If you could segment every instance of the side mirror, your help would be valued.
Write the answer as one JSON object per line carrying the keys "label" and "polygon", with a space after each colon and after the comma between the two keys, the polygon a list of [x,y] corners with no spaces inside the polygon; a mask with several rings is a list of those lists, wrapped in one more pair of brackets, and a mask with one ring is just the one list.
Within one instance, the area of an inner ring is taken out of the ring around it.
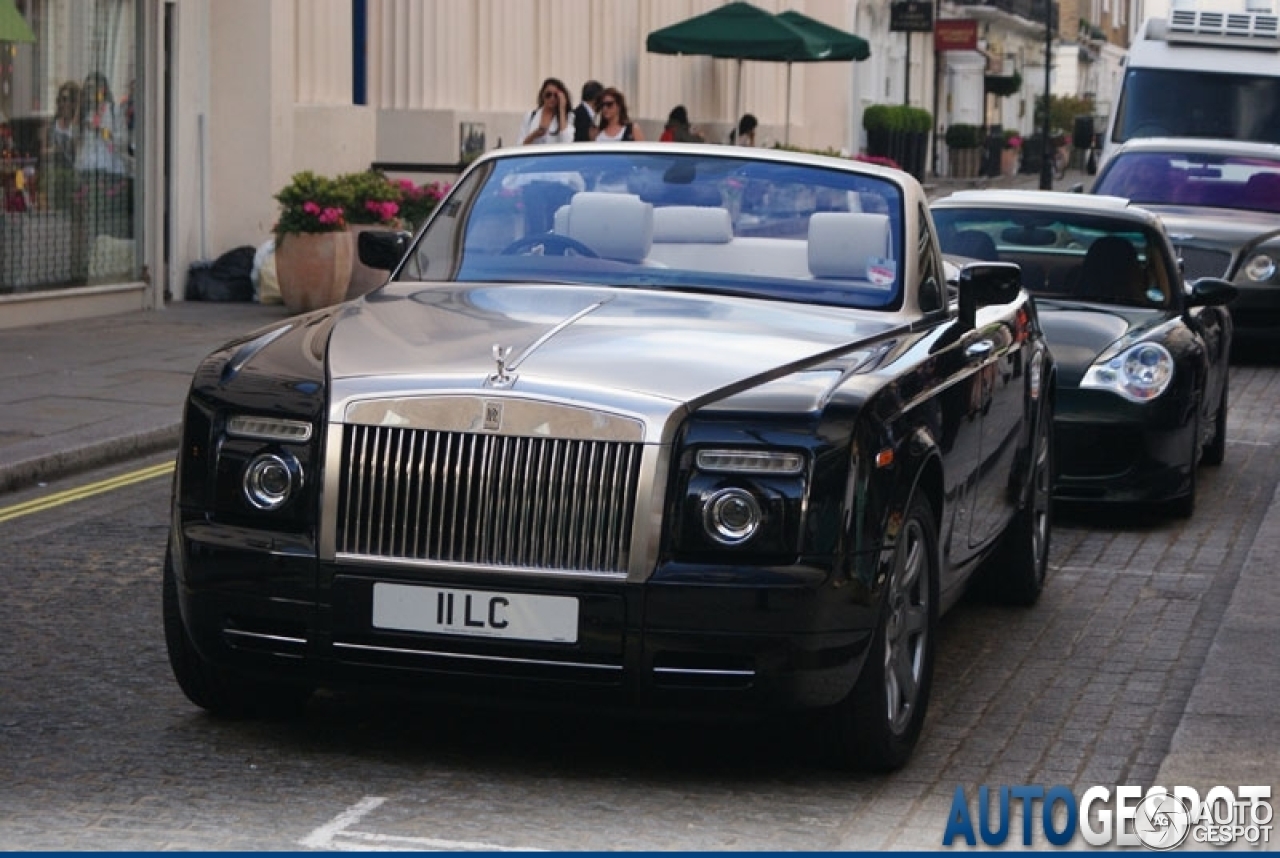
{"label": "side mirror", "polygon": [[1205,306],[1226,306],[1238,296],[1238,288],[1223,279],[1212,277],[1206,277],[1195,280],[1191,285],[1187,300],[1188,307]]}
{"label": "side mirror", "polygon": [[1021,270],[1017,264],[1002,262],[983,262],[967,265],[961,270],[959,280],[959,310],[961,323],[971,327],[975,324],[977,310],[986,306],[1011,303],[1021,292]]}
{"label": "side mirror", "polygon": [[410,233],[403,231],[379,230],[367,230],[359,233],[357,239],[358,256],[361,263],[371,268],[390,271],[394,269],[402,259],[412,237]]}

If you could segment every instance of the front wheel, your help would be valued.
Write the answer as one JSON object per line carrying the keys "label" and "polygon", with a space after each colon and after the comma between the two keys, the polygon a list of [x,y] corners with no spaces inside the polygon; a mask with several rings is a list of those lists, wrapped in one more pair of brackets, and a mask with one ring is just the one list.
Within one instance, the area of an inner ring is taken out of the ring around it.
{"label": "front wheel", "polygon": [[1222,465],[1225,455],[1228,409],[1228,390],[1227,383],[1225,379],[1214,423],[1214,438],[1203,448],[1201,462],[1207,465],[1213,466]]}
{"label": "front wheel", "polygon": [[991,601],[1009,605],[1028,607],[1035,604],[1041,594],[1047,575],[1052,526],[1053,418],[1046,412],[1040,416],[1032,451],[1032,468],[1024,502],[1013,518],[997,552],[987,563],[980,580],[980,593]]}
{"label": "front wheel", "polygon": [[872,771],[892,771],[907,763],[921,732],[931,689],[935,641],[938,562],[936,517],[928,500],[918,496],[910,503],[899,533],[889,579],[885,584],[879,619],[862,671],[850,694],[830,712],[837,760],[844,765]]}

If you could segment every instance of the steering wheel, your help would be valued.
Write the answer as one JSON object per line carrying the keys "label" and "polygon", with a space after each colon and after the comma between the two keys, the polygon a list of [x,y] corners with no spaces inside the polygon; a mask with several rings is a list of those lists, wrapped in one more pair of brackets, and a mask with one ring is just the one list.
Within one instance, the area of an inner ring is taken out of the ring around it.
{"label": "steering wheel", "polygon": [[560,256],[568,256],[570,251],[584,257],[593,258],[599,258],[598,254],[588,246],[578,240],[556,233],[530,234],[514,241],[502,250],[500,255],[518,255],[527,252],[542,244],[543,249],[543,255]]}

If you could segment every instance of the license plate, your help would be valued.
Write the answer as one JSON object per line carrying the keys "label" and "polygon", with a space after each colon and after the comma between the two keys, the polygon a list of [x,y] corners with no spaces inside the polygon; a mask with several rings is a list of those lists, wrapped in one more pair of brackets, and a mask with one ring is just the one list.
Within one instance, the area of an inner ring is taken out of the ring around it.
{"label": "license plate", "polygon": [[523,640],[575,643],[578,635],[578,602],[576,598],[411,586],[379,582],[373,587],[373,626],[382,629]]}

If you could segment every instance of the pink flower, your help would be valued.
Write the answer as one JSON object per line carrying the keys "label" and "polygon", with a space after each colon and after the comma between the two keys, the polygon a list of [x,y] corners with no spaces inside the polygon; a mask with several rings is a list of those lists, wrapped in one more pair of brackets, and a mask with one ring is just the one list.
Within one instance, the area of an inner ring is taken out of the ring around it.
{"label": "pink flower", "polygon": [[392,201],[380,201],[370,200],[365,202],[365,208],[376,215],[379,221],[384,222],[392,220],[397,214],[399,210],[398,204]]}
{"label": "pink flower", "polygon": [[313,201],[308,201],[303,204],[302,209],[305,213],[315,216],[321,214],[321,207]]}
{"label": "pink flower", "polygon": [[321,224],[330,225],[334,225],[342,223],[343,217],[343,211],[341,207],[326,207],[320,214],[318,219]]}

